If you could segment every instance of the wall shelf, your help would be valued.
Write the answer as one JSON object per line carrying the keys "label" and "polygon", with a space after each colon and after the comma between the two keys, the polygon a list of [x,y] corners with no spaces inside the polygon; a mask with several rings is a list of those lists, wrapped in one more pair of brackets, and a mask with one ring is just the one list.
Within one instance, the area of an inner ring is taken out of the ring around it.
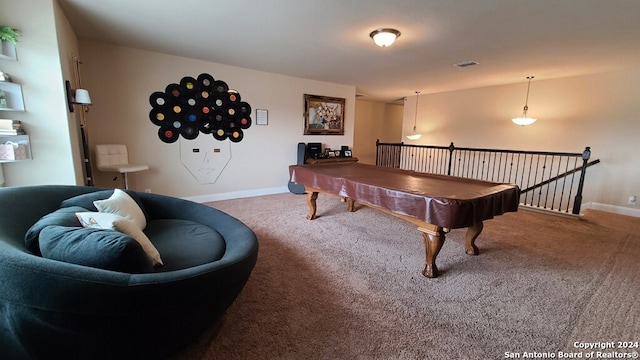
{"label": "wall shelf", "polygon": [[0,59],[9,60],[17,60],[17,55],[16,48],[14,44],[7,41],[0,41]]}
{"label": "wall shelf", "polygon": [[0,82],[0,90],[3,91],[7,100],[7,107],[0,107],[0,111],[25,111],[24,101],[23,99],[22,88],[20,84],[9,82]]}
{"label": "wall shelf", "polygon": [[0,135],[0,163],[12,162],[32,159],[29,135]]}

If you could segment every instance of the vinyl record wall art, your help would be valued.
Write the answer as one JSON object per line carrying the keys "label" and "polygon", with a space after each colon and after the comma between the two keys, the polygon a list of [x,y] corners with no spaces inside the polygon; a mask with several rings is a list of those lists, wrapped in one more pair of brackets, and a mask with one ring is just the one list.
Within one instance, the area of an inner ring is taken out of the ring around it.
{"label": "vinyl record wall art", "polygon": [[244,136],[244,131],[251,126],[251,106],[246,102],[241,100],[240,92],[229,89],[228,85],[222,80],[215,80],[210,74],[202,73],[197,78],[189,77],[183,77],[178,85],[174,83],[167,85],[164,91],[158,91],[150,94],[149,101],[152,107],[149,116],[152,123],[159,126],[158,135],[163,142],[173,143],[181,136],[185,139],[191,140],[197,138],[201,133],[221,141],[228,139],[233,142],[240,142]]}

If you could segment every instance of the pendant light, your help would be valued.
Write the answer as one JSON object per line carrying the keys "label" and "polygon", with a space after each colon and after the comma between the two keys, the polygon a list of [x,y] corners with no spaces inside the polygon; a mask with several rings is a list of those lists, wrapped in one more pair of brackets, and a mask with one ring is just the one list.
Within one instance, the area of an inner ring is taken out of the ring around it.
{"label": "pendant light", "polygon": [[528,85],[526,98],[522,116],[516,118],[512,118],[512,122],[517,125],[525,126],[526,125],[530,125],[534,123],[538,119],[528,117],[527,115],[528,107],[528,99],[531,80],[535,77],[533,76],[527,76],[528,81],[529,81]]}
{"label": "pendant light", "polygon": [[422,135],[418,133],[417,132],[416,124],[417,124],[418,104],[418,100],[420,91],[415,91],[416,95],[416,103],[414,120],[413,133],[410,135],[406,135],[407,139],[412,140],[416,140],[420,139]]}

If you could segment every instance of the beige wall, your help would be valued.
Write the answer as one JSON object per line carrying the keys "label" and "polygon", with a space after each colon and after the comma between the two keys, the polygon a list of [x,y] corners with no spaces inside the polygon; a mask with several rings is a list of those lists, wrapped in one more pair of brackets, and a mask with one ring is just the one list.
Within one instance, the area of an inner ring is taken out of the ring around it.
{"label": "beige wall", "polygon": [[67,111],[63,77],[71,72],[67,53],[77,50],[77,41],[66,19],[60,10],[57,3],[50,0],[3,0],[0,4],[0,24],[16,27],[22,34],[17,45],[18,61],[0,60],[0,69],[11,75],[13,81],[22,85],[26,112],[1,112],[0,117],[21,120],[30,137],[33,160],[29,160],[3,164],[5,180],[5,186],[44,184],[76,184],[82,177],[80,173],[77,132],[74,127],[74,120]]}
{"label": "beige wall", "polygon": [[[423,135],[420,140],[413,142],[405,139],[406,143],[446,145],[453,141],[457,146],[491,148],[572,152],[582,152],[586,146],[592,147],[592,159],[599,159],[603,162],[588,169],[583,203],[593,202],[628,207],[627,200],[630,195],[640,196],[640,164],[638,135],[640,131],[638,91],[640,80],[640,70],[630,70],[617,72],[532,82],[529,100],[529,115],[539,119],[533,125],[525,127],[513,125],[510,118],[521,115],[526,93],[526,82],[518,84],[425,95],[420,95],[417,129]],[[411,132],[415,111],[415,97],[409,97],[404,112],[403,136]]]}
{"label": "beige wall", "polygon": [[356,100],[355,127],[353,147],[353,155],[357,157],[360,163],[371,164],[375,165],[376,155],[376,148],[375,144],[378,139],[382,142],[391,142],[393,143],[401,141],[402,132],[403,110],[403,105],[389,104],[364,100]]}
{"label": "beige wall", "polygon": [[[80,46],[83,63],[83,85],[89,89],[94,104],[87,116],[90,144],[123,143],[128,146],[132,162],[147,164],[152,168],[148,171],[131,175],[130,187],[137,190],[150,189],[154,192],[183,197],[191,197],[252,191],[275,190],[285,191],[289,179],[288,166],[296,163],[297,142],[322,142],[327,147],[338,148],[342,145],[353,146],[355,102],[355,87],[301,79],[169,55],[81,39]],[[230,87],[239,91],[243,100],[252,106],[253,125],[246,130],[242,142],[231,144],[231,160],[214,184],[200,184],[180,162],[180,147],[178,143],[166,144],[157,137],[158,127],[149,121],[149,96],[156,91],[163,91],[168,84],[177,83],[185,76],[197,77],[200,73],[209,73],[216,79],[224,80]],[[345,135],[303,136],[304,93],[345,98]],[[97,186],[112,186],[121,184],[112,182],[113,176],[94,171]],[[255,125],[255,109],[268,109],[268,126]]]}

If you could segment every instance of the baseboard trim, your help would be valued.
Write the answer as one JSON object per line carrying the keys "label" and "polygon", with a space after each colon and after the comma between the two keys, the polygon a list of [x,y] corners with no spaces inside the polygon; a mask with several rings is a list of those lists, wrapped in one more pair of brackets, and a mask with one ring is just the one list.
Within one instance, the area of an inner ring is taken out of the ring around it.
{"label": "baseboard trim", "polygon": [[217,201],[251,197],[276,194],[289,192],[287,185],[282,187],[266,188],[260,189],[241,191],[225,193],[215,194],[201,195],[188,197],[184,197],[183,199],[199,203],[203,203]]}
{"label": "baseboard trim", "polygon": [[624,215],[635,217],[640,217],[640,209],[637,209],[620,206],[613,205],[594,202],[589,202],[582,205],[582,209],[590,209],[609,212]]}

